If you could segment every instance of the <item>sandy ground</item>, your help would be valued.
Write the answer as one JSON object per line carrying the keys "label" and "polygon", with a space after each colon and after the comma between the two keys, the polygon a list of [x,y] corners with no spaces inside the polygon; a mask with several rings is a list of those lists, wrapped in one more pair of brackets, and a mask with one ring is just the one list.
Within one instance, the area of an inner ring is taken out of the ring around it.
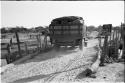
{"label": "sandy ground", "polygon": [[0,67],[7,65],[7,63],[6,59],[1,59],[0,63]]}
{"label": "sandy ground", "polygon": [[6,82],[19,83],[39,83],[48,82],[46,83],[53,82],[98,82],[96,81],[110,82],[123,81],[124,75],[124,65],[123,63],[119,63],[107,64],[106,66],[102,67],[99,68],[97,73],[96,74],[96,78],[90,78],[82,76],[82,74],[81,74],[86,68],[90,67],[93,62],[93,60],[97,55],[97,49],[95,49],[95,47],[98,43],[98,41],[97,39],[93,39],[88,41],[88,46],[83,48],[83,51],[81,51],[77,48],[67,48],[63,47],[58,50],[59,51],[54,50],[50,50],[52,51],[46,53],[40,54],[36,56],[32,59],[30,59],[24,62],[9,68],[3,73],[2,73],[1,77],[2,83]]}

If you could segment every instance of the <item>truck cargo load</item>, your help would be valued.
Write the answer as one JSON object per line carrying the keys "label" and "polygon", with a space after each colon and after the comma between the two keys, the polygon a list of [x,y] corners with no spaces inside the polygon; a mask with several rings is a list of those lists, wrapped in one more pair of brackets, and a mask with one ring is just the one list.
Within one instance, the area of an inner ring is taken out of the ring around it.
{"label": "truck cargo load", "polygon": [[82,40],[85,35],[86,31],[86,29],[84,25],[84,21],[82,17],[74,16],[69,16],[67,17],[63,17],[57,18],[53,20],[52,21],[49,27],[50,35],[51,43],[56,45],[57,46],[74,46],[81,45],[82,47]]}

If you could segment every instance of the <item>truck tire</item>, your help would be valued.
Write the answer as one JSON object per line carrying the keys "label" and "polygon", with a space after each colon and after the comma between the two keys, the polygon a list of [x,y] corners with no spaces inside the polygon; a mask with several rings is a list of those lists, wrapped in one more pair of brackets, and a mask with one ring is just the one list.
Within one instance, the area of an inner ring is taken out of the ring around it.
{"label": "truck tire", "polygon": [[79,43],[79,49],[82,50],[83,49],[82,40],[80,40]]}
{"label": "truck tire", "polygon": [[55,44],[54,47],[54,49],[58,51],[60,47],[59,45]]}
{"label": "truck tire", "polygon": [[72,48],[74,48],[76,43],[76,41],[73,41]]}

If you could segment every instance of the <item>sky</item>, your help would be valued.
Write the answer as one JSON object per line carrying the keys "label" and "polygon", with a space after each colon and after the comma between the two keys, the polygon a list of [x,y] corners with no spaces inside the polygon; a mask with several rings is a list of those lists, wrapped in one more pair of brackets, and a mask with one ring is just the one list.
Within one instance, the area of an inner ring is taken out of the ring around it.
{"label": "sky", "polygon": [[85,21],[85,25],[89,26],[92,25],[97,26],[105,24],[111,24],[114,26],[120,25],[122,21],[123,23],[124,21],[124,1],[5,1],[1,2],[1,27],[8,27],[23,26],[29,28],[40,26],[48,26],[51,22],[51,20],[58,17],[67,16],[79,16],[83,17],[84,21]]}

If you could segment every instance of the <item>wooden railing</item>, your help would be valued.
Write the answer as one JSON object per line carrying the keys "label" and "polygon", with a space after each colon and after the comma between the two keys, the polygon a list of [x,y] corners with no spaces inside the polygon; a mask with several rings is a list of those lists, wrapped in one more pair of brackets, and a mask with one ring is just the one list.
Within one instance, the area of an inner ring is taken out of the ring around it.
{"label": "wooden railing", "polygon": [[47,40],[47,36],[43,35],[42,35],[39,33],[38,33],[34,35],[30,35],[27,37],[30,37],[26,40],[21,41],[20,38],[19,34],[16,32],[15,34],[16,42],[17,43],[13,42],[13,37],[11,38],[10,39],[8,43],[1,43],[1,48],[2,46],[1,50],[6,50],[6,51],[5,55],[2,55],[1,58],[3,58],[7,60],[7,63],[10,63],[19,59],[20,58],[21,58],[30,54],[37,53],[41,52],[42,49],[42,51],[48,49],[50,47],[49,44],[49,40]]}

